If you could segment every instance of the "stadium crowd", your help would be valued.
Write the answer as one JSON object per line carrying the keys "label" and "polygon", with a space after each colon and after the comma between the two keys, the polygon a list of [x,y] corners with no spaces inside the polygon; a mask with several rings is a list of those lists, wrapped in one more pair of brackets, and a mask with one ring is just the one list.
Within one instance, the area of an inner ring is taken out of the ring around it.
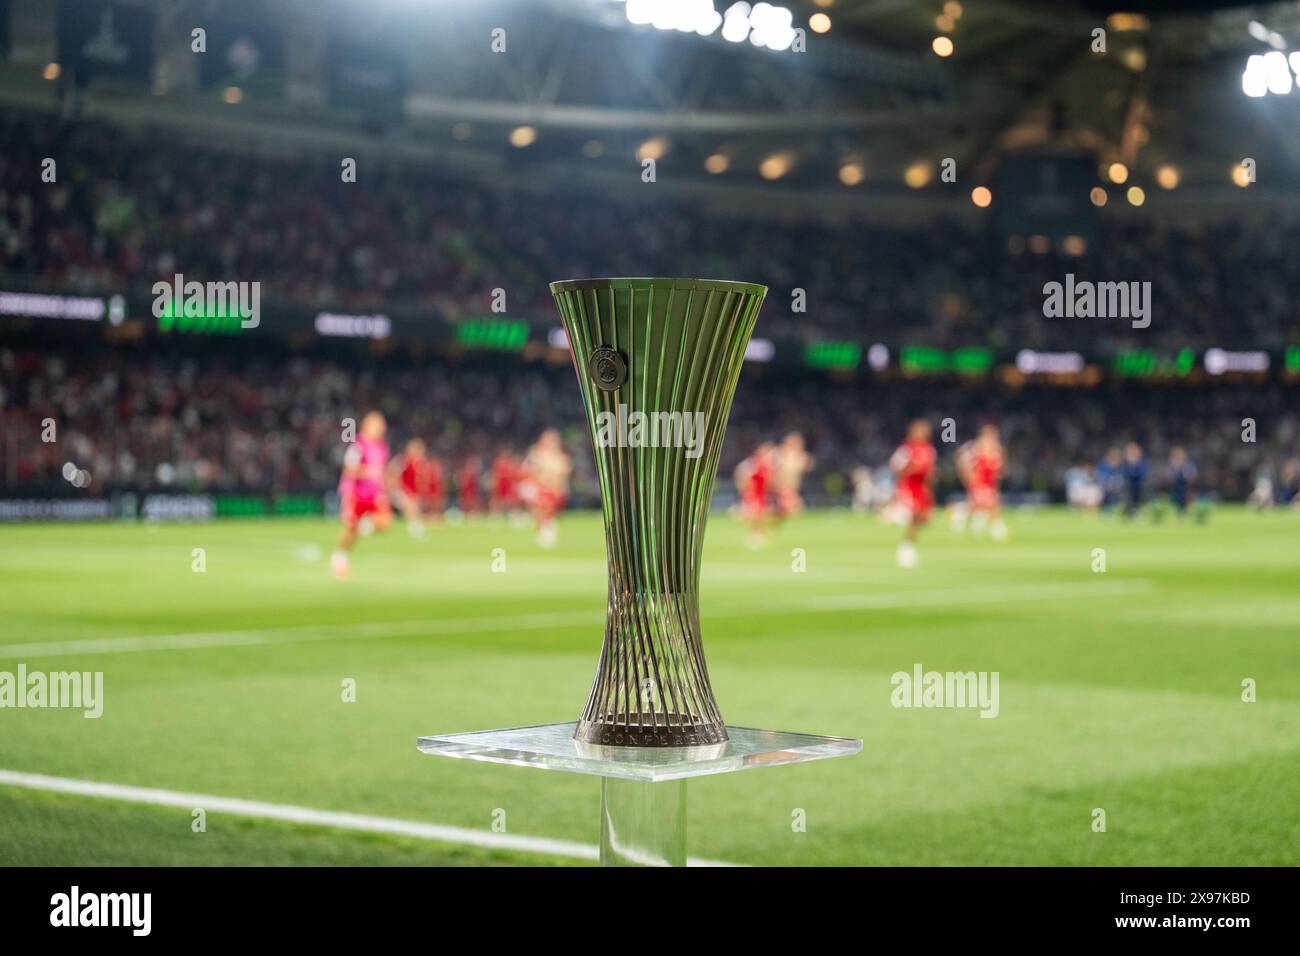
{"label": "stadium crowd", "polygon": [[[284,158],[181,142],[169,133],[7,111],[0,119],[0,279],[50,291],[98,293],[143,290],[179,271],[192,280],[261,281],[264,301],[341,310],[436,308],[449,315],[485,311],[493,288],[508,289],[512,314],[551,317],[547,281],[583,275],[707,275],[761,281],[773,289],[764,322],[802,335],[855,334],[901,344],[1011,348],[1212,347],[1280,348],[1300,340],[1300,328],[1289,305],[1300,297],[1300,272],[1291,263],[1300,238],[1300,222],[1260,222],[1183,227],[1105,218],[1092,245],[1076,256],[952,221],[896,229],[860,223],[770,221],[744,210],[725,217],[682,202],[637,203],[554,191],[528,192],[500,183],[489,187],[412,164],[363,165],[355,183],[342,183],[338,158],[317,152]],[[1043,320],[1043,285],[1068,273],[1100,281],[1150,281],[1155,312],[1151,328],[1133,331],[1124,320]],[[793,288],[806,289],[808,310],[798,314],[785,307]],[[45,157],[56,159],[57,181],[40,181]]]}
{"label": "stadium crowd", "polygon": [[[356,183],[342,183],[337,156],[253,154],[104,123],[6,111],[0,119],[0,278],[8,287],[98,294],[150,288],[159,278],[260,281],[264,300],[328,309],[437,309],[450,316],[484,311],[493,288],[510,290],[510,314],[553,317],[547,281],[575,275],[703,274],[759,280],[773,289],[761,322],[807,336],[839,334],[937,346],[987,345],[998,349],[1239,346],[1277,349],[1300,340],[1291,304],[1300,297],[1300,271],[1290,267],[1300,223],[1171,227],[1151,221],[1102,220],[1095,242],[1072,255],[952,221],[911,228],[817,220],[775,222],[744,211],[725,216],[676,202],[580,201],[562,191],[532,192],[462,180],[410,163],[363,168]],[[559,425],[576,462],[575,498],[594,498],[592,467],[570,370],[539,363],[447,363],[397,353],[378,364],[218,343],[163,347],[157,342],[90,350],[0,342],[0,491],[7,495],[72,493],[64,466],[88,472],[94,487],[246,492],[321,492],[338,481],[343,421],[379,407],[390,419],[394,443],[418,435],[451,468],[483,468],[502,447],[521,452],[546,426]],[[1267,475],[1283,499],[1300,491],[1300,416],[1281,388],[1108,385],[1095,389],[968,387],[941,381],[878,383],[866,376],[844,381],[754,367],[739,389],[721,467],[723,475],[762,441],[801,430],[817,463],[805,490],[814,502],[847,498],[854,469],[886,462],[908,418],[953,419],[961,442],[983,421],[998,421],[1008,452],[1006,487],[1062,497],[1067,470],[1100,462],[1110,448],[1133,439],[1145,445],[1158,488],[1162,464],[1176,444],[1188,449],[1202,489],[1242,499]],[[1102,279],[1151,281],[1157,310],[1150,329],[1132,330],[1127,322],[1044,319],[1042,286],[1069,273]],[[786,308],[790,289],[807,289],[808,312]],[[1258,443],[1241,441],[1242,418],[1260,422]],[[954,485],[951,457],[941,449],[941,488]],[[46,156],[57,162],[54,182],[39,179]],[[47,419],[60,429],[57,442],[40,441]]]}
{"label": "stadium crowd", "polygon": [[[319,493],[335,487],[342,459],[345,419],[359,420],[370,407],[386,412],[393,447],[418,436],[449,469],[486,468],[502,448],[521,453],[547,426],[558,426],[575,461],[574,500],[589,503],[595,499],[594,468],[571,367],[519,360],[457,363],[397,357],[376,365],[204,345],[198,349],[110,348],[68,352],[0,347],[0,495],[9,496],[76,494],[62,472],[67,462],[91,475],[90,493],[124,489],[258,493]],[[1217,496],[1242,500],[1266,474],[1283,501],[1300,493],[1300,413],[1282,388],[1126,385],[1084,389],[1035,385],[1015,390],[990,383],[979,390],[946,381],[877,382],[864,377],[846,381],[751,367],[736,393],[720,474],[724,476],[760,443],[797,429],[805,434],[816,465],[804,490],[812,503],[847,502],[854,469],[885,464],[911,417],[928,418],[941,440],[943,419],[953,419],[956,442],[967,441],[984,421],[999,424],[1007,450],[1005,489],[1063,498],[1066,471],[1100,462],[1109,449],[1134,440],[1145,446],[1154,491],[1160,490],[1164,464],[1174,446],[1184,446],[1197,470],[1197,488]],[[941,491],[955,487],[951,449],[940,443]],[[1245,417],[1256,421],[1256,442],[1241,440]],[[47,419],[56,423],[56,442],[41,441]]]}

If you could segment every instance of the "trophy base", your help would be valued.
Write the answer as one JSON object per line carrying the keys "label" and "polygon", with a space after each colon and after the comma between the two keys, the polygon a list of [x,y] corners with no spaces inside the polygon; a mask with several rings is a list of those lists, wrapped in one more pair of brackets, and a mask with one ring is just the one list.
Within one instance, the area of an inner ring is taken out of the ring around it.
{"label": "trophy base", "polygon": [[690,723],[682,720],[680,715],[667,715],[661,725],[647,725],[625,719],[621,715],[600,721],[578,720],[573,737],[578,742],[607,746],[646,747],[696,747],[711,746],[726,742],[728,737],[725,725]]}
{"label": "trophy base", "polygon": [[601,777],[599,862],[604,866],[678,866],[686,864],[686,783],[688,778],[858,754],[862,740],[736,727],[726,728],[724,739],[713,745],[678,747],[646,746],[613,746],[579,740],[575,722],[420,737],[417,745],[422,753],[479,761],[596,775]]}

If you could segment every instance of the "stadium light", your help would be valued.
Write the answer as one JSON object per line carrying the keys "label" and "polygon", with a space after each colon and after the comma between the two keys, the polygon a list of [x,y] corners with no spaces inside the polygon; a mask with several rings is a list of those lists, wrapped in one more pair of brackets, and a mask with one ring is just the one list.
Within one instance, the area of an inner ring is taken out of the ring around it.
{"label": "stadium light", "polygon": [[1145,198],[1145,192],[1141,187],[1134,185],[1128,189],[1126,196],[1130,204],[1136,207],[1143,205]]}
{"label": "stadium light", "polygon": [[1127,181],[1129,172],[1126,166],[1123,163],[1117,162],[1110,164],[1107,170],[1108,177],[1112,183],[1119,185]]}
{"label": "stadium light", "polygon": [[972,190],[971,197],[973,204],[980,208],[986,208],[991,204],[992,198],[991,190],[984,186],[977,186]]}
{"label": "stadium light", "polygon": [[1164,189],[1171,190],[1177,187],[1180,181],[1180,174],[1177,168],[1171,164],[1163,164],[1156,169],[1156,179],[1158,184]]}
{"label": "stadium light", "polygon": [[714,9],[713,0],[627,0],[625,14],[629,23],[641,26],[647,25],[663,31],[693,32],[703,36],[711,35],[723,24],[723,17]]}
{"label": "stadium light", "polygon": [[955,49],[953,41],[948,36],[936,36],[932,42],[932,49],[935,54],[942,58],[950,57]]}
{"label": "stadium light", "polygon": [[809,26],[815,33],[822,34],[826,33],[831,29],[832,23],[830,18],[826,13],[818,12],[811,15],[809,19]]}
{"label": "stadium light", "polygon": [[1269,92],[1278,95],[1286,95],[1290,93],[1293,85],[1292,75],[1285,54],[1275,50],[1263,55],[1263,61],[1266,80]]}
{"label": "stadium light", "polygon": [[720,174],[724,172],[729,168],[730,162],[729,157],[722,153],[715,153],[706,158],[704,165],[706,170],[711,174]]}
{"label": "stadium light", "polygon": [[61,67],[59,63],[55,62],[51,62],[46,64],[42,72],[43,79],[51,81],[58,79],[61,73]]}
{"label": "stadium light", "polygon": [[865,177],[865,170],[863,164],[856,162],[850,162],[844,164],[839,171],[839,178],[842,183],[847,186],[855,186],[861,183]]}
{"label": "stadium light", "polygon": [[645,0],[627,0],[625,7],[625,14],[629,23],[636,25],[650,25],[653,18],[653,5]]}
{"label": "stadium light", "polygon": [[904,180],[907,186],[914,189],[921,189],[930,182],[933,171],[930,165],[922,160],[908,166],[904,173]]}
{"label": "stadium light", "polygon": [[781,178],[788,172],[792,165],[791,159],[788,154],[778,153],[764,159],[759,168],[760,175],[765,179],[774,180]]}
{"label": "stadium light", "polygon": [[1289,55],[1277,50],[1272,50],[1264,54],[1253,54],[1248,57],[1247,64],[1242,76],[1242,89],[1247,96],[1258,98],[1270,93],[1277,95],[1288,95],[1295,84],[1291,73],[1294,69],[1300,76],[1300,57],[1295,52]]}
{"label": "stadium light", "polygon": [[[755,46],[777,51],[787,50],[793,44],[796,34],[793,24],[793,15],[790,9],[763,2],[752,5],[742,0],[729,5],[720,18],[713,10],[712,4],[708,3],[709,21],[713,26],[710,33],[721,23],[721,36],[729,42],[740,43],[747,39]],[[825,20],[826,29],[829,29],[830,19],[823,14],[817,14]],[[692,2],[690,0],[665,0],[670,3]]]}
{"label": "stadium light", "polygon": [[636,159],[642,162],[648,159],[657,161],[663,157],[667,151],[670,142],[664,136],[656,136],[648,139],[639,146],[636,152]]}
{"label": "stadium light", "polygon": [[1263,56],[1259,54],[1252,54],[1247,61],[1247,65],[1241,79],[1243,92],[1248,96],[1257,98],[1265,96],[1268,91],[1268,85],[1263,63]]}
{"label": "stadium light", "polygon": [[745,2],[737,2],[728,8],[725,14],[722,29],[722,37],[729,42],[737,43],[742,42],[748,37],[750,6]]}
{"label": "stadium light", "polygon": [[1094,186],[1090,192],[1090,199],[1093,205],[1100,208],[1106,205],[1108,199],[1108,195],[1105,189],[1099,186]]}
{"label": "stadium light", "polygon": [[1117,32],[1125,32],[1146,31],[1150,25],[1147,17],[1140,13],[1117,12],[1109,15],[1106,21],[1107,28]]}
{"label": "stadium light", "polygon": [[765,2],[760,2],[753,7],[749,19],[751,29],[750,42],[757,46],[764,46],[771,50],[778,51],[789,49],[793,42],[796,34],[793,28],[793,15],[788,8],[774,6]]}
{"label": "stadium light", "polygon": [[511,131],[509,138],[510,143],[517,148],[525,148],[531,145],[536,139],[537,134],[535,128],[528,126],[520,126]]}

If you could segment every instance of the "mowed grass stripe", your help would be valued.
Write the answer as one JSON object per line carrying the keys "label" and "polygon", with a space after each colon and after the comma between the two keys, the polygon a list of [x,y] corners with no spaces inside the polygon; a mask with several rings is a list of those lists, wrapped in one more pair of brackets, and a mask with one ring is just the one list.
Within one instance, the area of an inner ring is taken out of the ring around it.
{"label": "mowed grass stripe", "polygon": [[[0,645],[0,658],[70,656],[360,639],[534,629],[550,629],[599,623],[597,615],[575,612],[489,618],[427,619],[347,624],[319,624],[274,628],[157,635]],[[723,608],[702,612],[702,619],[740,618],[778,614],[821,614],[854,610],[923,608],[1140,594],[1151,590],[1148,583],[1141,580],[1106,580],[1094,582],[1016,585],[1001,587],[925,590],[889,593],[828,595],[796,602],[782,601],[760,608],[754,606]]]}

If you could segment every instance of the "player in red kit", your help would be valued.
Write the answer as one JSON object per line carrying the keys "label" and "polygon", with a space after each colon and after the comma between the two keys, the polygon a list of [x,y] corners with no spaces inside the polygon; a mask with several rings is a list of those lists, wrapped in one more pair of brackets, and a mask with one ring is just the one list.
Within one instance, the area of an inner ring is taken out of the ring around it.
{"label": "player in red kit", "polygon": [[423,537],[425,532],[424,521],[426,515],[436,522],[441,521],[444,499],[442,469],[439,461],[428,456],[424,442],[418,438],[408,441],[401,455],[393,461],[390,471],[397,489],[399,504],[410,534],[417,538]]}
{"label": "player in red kit", "polygon": [[472,456],[463,463],[457,477],[458,504],[460,508],[466,515],[477,514],[483,510],[483,504],[481,494],[481,481],[482,461],[477,457]]}
{"label": "player in red kit", "polygon": [[425,482],[422,488],[422,507],[435,524],[441,524],[445,509],[447,492],[443,464],[439,458],[430,455],[426,460]]}
{"label": "player in red kit", "polygon": [[1005,540],[1007,529],[1000,515],[1000,495],[999,488],[1004,462],[1004,457],[997,427],[987,423],[981,429],[975,441],[958,457],[958,465],[968,489],[968,506],[973,530],[979,531],[986,527],[995,541]]}
{"label": "player in red kit", "polygon": [[770,518],[769,496],[772,481],[776,449],[772,443],[764,442],[756,449],[753,454],[740,462],[733,473],[741,503],[741,514],[750,527],[747,543],[751,549],[760,548],[768,541]]}
{"label": "player in red kit", "polygon": [[966,492],[965,500],[954,505],[951,514],[951,524],[954,531],[963,532],[968,524],[977,532],[988,529],[994,540],[1005,540],[1007,529],[1000,516],[1000,502],[999,487],[1003,465],[1003,452],[996,425],[986,424],[980,428],[977,438],[961,446],[956,452],[955,459],[958,475]]}
{"label": "player in red kit", "polygon": [[367,521],[378,531],[386,530],[391,521],[391,508],[386,488],[386,473],[390,451],[385,440],[386,422],[381,412],[371,411],[363,417],[357,439],[347,450],[339,485],[340,511],[343,529],[331,561],[331,569],[337,578],[344,579],[350,575],[350,553],[362,523]]}
{"label": "player in red kit", "polygon": [[491,484],[490,511],[495,514],[511,514],[520,510],[521,506],[519,491],[519,484],[522,477],[520,463],[508,449],[501,449],[494,459],[491,468]]}
{"label": "player in red kit", "polygon": [[928,422],[916,419],[909,426],[906,439],[891,456],[890,466],[897,477],[895,493],[898,506],[906,513],[908,520],[904,539],[899,545],[897,559],[900,567],[913,568],[918,564],[916,541],[919,530],[928,522],[935,501],[931,487],[937,454],[931,440],[931,428]]}

